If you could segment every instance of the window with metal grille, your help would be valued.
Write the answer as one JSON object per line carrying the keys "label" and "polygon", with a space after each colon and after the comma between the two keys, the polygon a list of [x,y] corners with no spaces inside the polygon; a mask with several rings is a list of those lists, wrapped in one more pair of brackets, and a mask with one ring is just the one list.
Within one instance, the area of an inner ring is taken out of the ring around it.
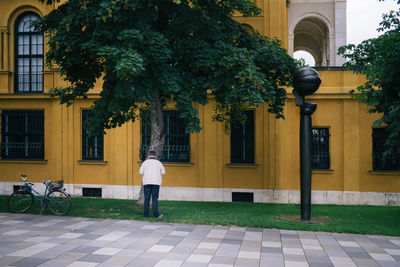
{"label": "window with metal grille", "polygon": [[87,128],[87,121],[90,117],[94,116],[94,112],[91,110],[82,110],[82,160],[103,160],[103,149],[104,137],[101,133],[101,135],[90,135],[90,134]]}
{"label": "window with metal grille", "polygon": [[[165,136],[165,143],[162,156],[161,156],[160,160],[164,162],[190,162],[190,138],[189,134],[185,132],[185,124],[183,119],[179,117],[178,111],[174,110],[164,110]],[[150,117],[150,113],[147,111],[143,111],[141,117],[141,139],[140,156],[141,160],[145,160],[147,151],[150,144],[151,132]]]}
{"label": "window with metal grille", "polygon": [[313,128],[312,131],[312,147],[313,145],[312,152],[312,169],[317,170],[329,170],[330,168],[330,161],[329,140],[330,136],[329,132],[329,128]]}
{"label": "window with metal grille", "polygon": [[373,142],[373,170],[400,170],[400,155],[395,153],[384,155],[385,147],[386,140],[388,135],[385,128],[373,128],[373,134],[372,132]]}
{"label": "window with metal grille", "polygon": [[253,164],[255,161],[255,145],[254,122],[254,110],[248,110],[244,112],[246,113],[247,118],[244,124],[236,123],[231,123],[231,163],[246,163]]}
{"label": "window with metal grille", "polygon": [[40,18],[37,14],[29,12],[30,13],[25,13],[19,17],[15,25],[15,92],[43,92],[43,34],[34,28],[32,23]]}
{"label": "window with metal grille", "polygon": [[2,120],[1,123],[1,155],[2,159],[44,159],[44,110],[2,110],[1,115]]}

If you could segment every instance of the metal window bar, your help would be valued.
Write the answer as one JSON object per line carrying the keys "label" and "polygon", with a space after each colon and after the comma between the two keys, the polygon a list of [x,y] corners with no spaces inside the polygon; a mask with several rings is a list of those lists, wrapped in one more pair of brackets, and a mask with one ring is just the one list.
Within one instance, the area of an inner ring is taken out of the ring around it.
{"label": "metal window bar", "polygon": [[245,111],[247,118],[246,122],[242,125],[243,124],[231,124],[231,163],[254,163],[255,159],[254,154],[255,156],[255,144],[254,121],[254,110]]}
{"label": "metal window bar", "polygon": [[15,91],[20,93],[43,92],[43,53],[43,34],[32,27],[32,22],[40,18],[37,14],[29,12],[21,16],[17,21],[15,28],[16,35],[15,36],[15,66]]}
{"label": "metal window bar", "polygon": [[[183,119],[179,118],[178,111],[172,110],[164,110],[165,130],[165,143],[163,151],[160,160],[164,162],[190,162],[190,136],[185,131],[185,125]],[[148,111],[142,111],[141,118],[141,135],[140,157],[142,161],[146,159],[151,137],[150,115]]]}
{"label": "metal window bar", "polygon": [[44,159],[44,110],[2,110],[2,118],[1,129],[2,141],[0,146],[2,159]]}
{"label": "metal window bar", "polygon": [[386,140],[388,135],[385,128],[373,128],[373,134],[372,132],[373,142],[373,170],[389,170],[387,171],[394,170],[400,170],[400,155],[392,153],[393,154],[384,155],[385,147]]}
{"label": "metal window bar", "polygon": [[313,140],[312,145],[313,146],[312,151],[312,169],[317,170],[326,170],[330,169],[330,161],[329,140],[330,136],[329,132],[329,128],[313,128],[312,131],[312,136]]}
{"label": "metal window bar", "polygon": [[87,128],[87,121],[90,117],[94,116],[94,112],[91,110],[82,110],[82,160],[103,160],[104,156],[104,135],[90,135],[90,134]]}

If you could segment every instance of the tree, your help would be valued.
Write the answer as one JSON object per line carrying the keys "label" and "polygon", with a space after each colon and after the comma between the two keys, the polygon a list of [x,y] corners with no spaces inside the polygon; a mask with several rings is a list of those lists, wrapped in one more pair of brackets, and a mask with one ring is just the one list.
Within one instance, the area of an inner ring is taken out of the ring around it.
{"label": "tree", "polygon": [[371,107],[369,112],[382,114],[382,117],[374,123],[375,126],[386,125],[388,136],[386,143],[386,155],[393,154],[400,154],[400,45],[400,11],[392,11],[383,15],[383,20],[377,30],[384,33],[378,37],[366,40],[358,45],[350,44],[339,48],[338,54],[342,55],[349,60],[345,63],[345,67],[352,69],[355,73],[362,74],[366,77],[367,82],[357,88],[358,93],[353,96]]}
{"label": "tree", "polygon": [[[117,127],[128,121],[136,121],[141,110],[150,109],[151,137],[149,150],[154,150],[160,156],[164,145],[163,107],[168,100],[173,100],[180,117],[184,119],[187,133],[200,131],[199,120],[196,105],[200,104],[205,105],[212,94],[216,102],[216,113],[214,118],[225,123],[228,129],[230,121],[245,121],[244,110],[250,106],[258,106],[266,102],[270,113],[283,118],[283,109],[286,97],[285,86],[291,86],[292,74],[296,68],[295,62],[280,45],[280,41],[257,34],[251,34],[237,22],[232,19],[233,12],[238,11],[246,16],[257,16],[261,11],[250,0],[87,0],[69,0],[44,17],[37,26],[50,35],[49,48],[46,58],[48,64],[57,64],[61,69],[61,73],[70,86],[51,90],[53,95],[60,97],[62,103],[70,103],[77,98],[85,96],[100,76],[104,81],[100,97],[93,105],[95,116],[90,120],[91,132],[102,132],[106,129]],[[49,4],[56,0],[40,0]]]}

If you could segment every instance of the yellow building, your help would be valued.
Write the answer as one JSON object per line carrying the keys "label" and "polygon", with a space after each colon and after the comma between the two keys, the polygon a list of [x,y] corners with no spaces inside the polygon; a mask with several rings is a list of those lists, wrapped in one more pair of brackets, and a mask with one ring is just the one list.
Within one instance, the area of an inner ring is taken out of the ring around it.
{"label": "yellow building", "polygon": [[[45,178],[63,179],[68,192],[75,195],[136,199],[140,188],[141,178],[138,172],[140,165],[140,151],[144,149],[148,138],[148,131],[144,122],[128,123],[119,128],[108,131],[106,135],[88,138],[82,122],[90,115],[90,107],[94,99],[99,98],[101,83],[88,95],[88,99],[75,101],[70,107],[60,105],[58,99],[50,98],[49,89],[63,85],[59,68],[48,69],[42,62],[47,49],[43,35],[26,26],[28,22],[46,14],[56,7],[43,5],[35,0],[22,0],[16,1],[0,0],[0,97],[1,131],[0,194],[9,194],[18,183],[19,173],[28,174],[32,182],[38,183]],[[367,113],[368,108],[351,97],[350,92],[363,82],[363,78],[337,67],[343,63],[343,59],[336,55],[337,48],[346,43],[345,22],[346,0],[291,0],[255,0],[256,4],[264,10],[261,16],[246,18],[238,16],[234,18],[244,25],[269,36],[280,38],[290,54],[299,50],[306,50],[314,56],[322,81],[320,88],[309,100],[319,105],[313,116],[314,153],[313,157],[312,198],[313,203],[390,205],[400,205],[400,180],[399,161],[382,161],[381,144],[385,137],[382,129],[372,127],[373,121],[379,117]],[[185,135],[173,109],[167,112],[168,130],[164,161],[167,171],[160,194],[160,199],[206,201],[247,201],[277,203],[300,203],[299,184],[299,111],[294,102],[294,97],[289,90],[285,112],[286,120],[276,120],[264,106],[248,111],[250,120],[240,130],[228,135],[223,132],[222,125],[211,120],[214,110],[212,103],[205,106],[198,106],[202,130],[199,134]]]}

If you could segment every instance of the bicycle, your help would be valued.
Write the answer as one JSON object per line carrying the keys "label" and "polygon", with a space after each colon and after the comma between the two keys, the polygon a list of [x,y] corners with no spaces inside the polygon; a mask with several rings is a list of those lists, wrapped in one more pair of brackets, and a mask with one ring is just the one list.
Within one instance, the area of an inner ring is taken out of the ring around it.
{"label": "bicycle", "polygon": [[50,210],[53,214],[58,215],[65,215],[70,211],[71,207],[71,199],[69,195],[62,190],[63,186],[63,179],[54,184],[51,180],[42,180],[43,184],[46,186],[44,194],[42,194],[37,191],[33,189],[33,183],[28,182],[27,175],[21,174],[20,177],[25,185],[15,192],[11,194],[7,201],[7,206],[10,211],[14,213],[20,213],[24,212],[28,210],[32,207],[34,199],[39,200],[42,207],[40,214],[41,216],[43,211],[46,208]]}

